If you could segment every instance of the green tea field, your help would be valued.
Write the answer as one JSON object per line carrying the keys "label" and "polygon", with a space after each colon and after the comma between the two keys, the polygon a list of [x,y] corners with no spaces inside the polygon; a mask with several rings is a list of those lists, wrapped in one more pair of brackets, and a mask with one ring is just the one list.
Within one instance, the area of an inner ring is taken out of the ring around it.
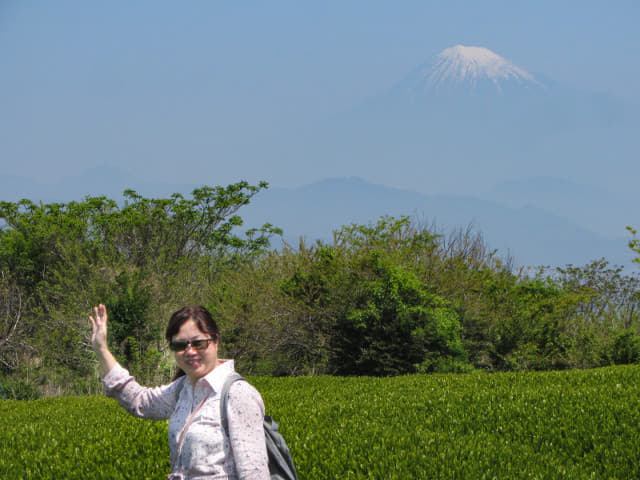
{"label": "green tea field", "polygon": [[[589,370],[540,373],[417,375],[388,378],[350,377],[250,378],[264,396],[267,412],[276,419],[292,451],[301,480],[362,479],[640,479],[640,366],[630,366]],[[0,479],[163,479],[168,472],[167,422],[146,421],[131,417],[112,400],[102,397],[71,397],[26,401],[0,401]]]}

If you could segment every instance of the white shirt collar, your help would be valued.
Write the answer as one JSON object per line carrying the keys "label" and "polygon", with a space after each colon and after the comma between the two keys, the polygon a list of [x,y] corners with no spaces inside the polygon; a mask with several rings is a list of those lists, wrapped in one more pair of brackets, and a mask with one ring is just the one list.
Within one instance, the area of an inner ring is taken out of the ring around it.
{"label": "white shirt collar", "polygon": [[234,360],[230,359],[219,359],[220,364],[201,379],[198,381],[204,381],[208,383],[211,389],[215,392],[220,392],[227,377],[234,372]]}

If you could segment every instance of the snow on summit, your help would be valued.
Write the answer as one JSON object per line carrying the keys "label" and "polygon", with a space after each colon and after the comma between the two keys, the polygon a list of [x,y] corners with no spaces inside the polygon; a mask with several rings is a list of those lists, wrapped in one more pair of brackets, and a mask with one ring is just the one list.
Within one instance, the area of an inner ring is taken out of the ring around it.
{"label": "snow on summit", "polygon": [[437,56],[438,60],[431,74],[431,79],[436,82],[449,80],[456,81],[473,81],[486,76],[495,82],[503,79],[516,78],[521,78],[528,81],[533,81],[533,76],[524,70],[514,65],[488,49],[480,47],[467,47],[458,45],[444,50]]}
{"label": "snow on summit", "polygon": [[420,66],[403,82],[406,88],[415,91],[437,91],[461,88],[472,90],[483,88],[490,88],[498,93],[503,93],[503,87],[509,84],[523,87],[542,86],[530,73],[508,61],[499,55],[486,48],[481,47],[457,45],[446,49],[439,53],[432,61]]}

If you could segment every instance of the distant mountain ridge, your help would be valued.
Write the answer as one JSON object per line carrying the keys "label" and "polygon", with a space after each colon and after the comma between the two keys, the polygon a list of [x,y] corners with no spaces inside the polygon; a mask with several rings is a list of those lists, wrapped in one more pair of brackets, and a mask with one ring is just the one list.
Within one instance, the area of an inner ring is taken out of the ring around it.
{"label": "distant mountain ridge", "polygon": [[[500,255],[511,254],[518,265],[564,265],[570,263],[579,265],[604,257],[614,264],[630,267],[632,258],[623,229],[591,230],[583,224],[601,203],[605,214],[616,209],[605,191],[594,191],[582,185],[572,185],[562,180],[550,178],[525,180],[499,185],[483,197],[447,194],[427,194],[375,184],[357,177],[337,177],[323,180],[295,188],[272,187],[259,193],[250,204],[239,211],[246,228],[259,226],[268,221],[284,229],[285,240],[295,247],[301,236],[312,242],[316,240],[331,241],[333,231],[351,223],[366,224],[374,223],[382,216],[409,216],[427,226],[435,225],[445,231],[472,225]],[[41,200],[46,203],[80,200],[87,195],[103,195],[121,202],[123,189],[130,188],[149,198],[165,198],[176,192],[188,196],[191,191],[202,184],[178,185],[148,183],[115,169],[102,167],[83,172],[54,184],[44,185],[18,177],[0,176],[0,200],[11,201],[27,198],[37,203]],[[565,202],[566,211],[559,210],[553,202]],[[204,185],[218,185],[214,180],[202,179]],[[640,226],[639,218],[629,220],[628,224]],[[547,200],[559,212],[544,207]],[[576,210],[585,212],[583,217],[576,215]],[[567,198],[576,198],[574,203],[566,202]],[[624,219],[624,214],[616,211],[620,219]],[[546,183],[549,188],[539,188]]]}
{"label": "distant mountain ridge", "polygon": [[627,225],[640,225],[640,212],[631,207],[636,203],[632,192],[618,191],[612,192],[596,186],[587,186],[566,180],[552,177],[543,176],[524,179],[510,180],[499,184],[481,195],[483,199],[495,202],[510,208],[519,208],[529,205],[548,211],[565,218],[573,223],[605,236],[615,236],[625,231]]}
{"label": "distant mountain ridge", "polygon": [[627,238],[607,238],[572,223],[567,219],[530,205],[517,208],[508,208],[498,203],[469,196],[447,195],[429,195],[372,184],[356,177],[327,179],[294,189],[273,188],[260,193],[242,214],[247,226],[255,226],[266,219],[284,229],[284,239],[291,245],[296,246],[300,236],[311,242],[319,239],[329,243],[332,239],[332,232],[344,225],[374,223],[382,216],[408,216],[427,226],[434,225],[445,232],[472,225],[477,232],[482,233],[489,247],[498,250],[499,255],[512,255],[517,265],[538,266],[543,265],[560,266],[568,264],[582,265],[604,257],[613,264],[631,266],[632,255],[627,246]]}

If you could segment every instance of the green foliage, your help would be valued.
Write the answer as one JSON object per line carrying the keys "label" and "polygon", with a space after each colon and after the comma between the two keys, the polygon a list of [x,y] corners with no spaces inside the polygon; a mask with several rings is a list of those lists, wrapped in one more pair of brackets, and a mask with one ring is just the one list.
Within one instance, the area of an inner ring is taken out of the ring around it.
{"label": "green foliage", "polygon": [[561,284],[572,292],[580,295],[578,313],[591,323],[597,323],[607,328],[629,328],[637,321],[640,304],[640,280],[637,275],[623,275],[623,267],[612,267],[603,258],[582,267],[569,266],[556,269],[557,276]]}
{"label": "green foliage", "polygon": [[112,350],[119,358],[121,363],[134,375],[144,382],[152,381],[156,375],[161,359],[160,352],[152,346],[163,336],[160,324],[152,321],[150,311],[152,300],[151,288],[143,283],[143,279],[140,274],[133,276],[124,272],[117,276],[114,296],[105,302],[109,313]]}
{"label": "green foliage", "polygon": [[[335,231],[333,241],[268,250],[269,238],[282,232],[267,223],[241,237],[236,234],[243,221],[236,213],[267,185],[241,182],[225,187],[198,187],[188,198],[178,194],[154,200],[127,189],[122,205],[101,196],[68,203],[0,202],[0,372],[12,378],[27,378],[46,394],[95,392],[96,384],[87,317],[93,304],[106,302],[110,313],[110,344],[118,359],[144,382],[159,383],[169,378],[173,358],[166,350],[162,332],[171,313],[184,304],[205,304],[214,314],[222,329],[221,355],[233,357],[246,373],[276,375],[395,375],[419,372],[509,371],[584,368],[639,362],[640,310],[640,279],[600,260],[583,267],[567,266],[559,269],[515,270],[510,259],[500,258],[471,227],[445,233],[406,218],[383,217],[373,224],[344,226]],[[629,247],[640,253],[635,237]]]}
{"label": "green foliage", "polygon": [[635,262],[640,263],[640,239],[636,238],[637,230],[633,228],[628,226],[627,229],[630,232],[633,237],[629,242],[629,248],[639,256],[634,259]]}
{"label": "green foliage", "polygon": [[139,341],[154,339],[155,332],[149,331],[148,312],[152,299],[149,287],[143,284],[143,280],[139,275],[134,278],[126,271],[116,277],[116,285],[114,297],[107,304],[110,320],[111,340],[118,346],[131,336]]}
{"label": "green foliage", "polygon": [[377,251],[361,259],[360,276],[348,291],[353,292],[352,305],[343,317],[338,317],[334,330],[333,346],[335,355],[333,362],[336,373],[341,374],[372,375],[394,375],[414,372],[418,369],[424,371],[435,371],[436,359],[453,357],[463,362],[465,356],[460,337],[460,327],[455,312],[447,308],[446,301],[425,291],[424,287],[415,276],[383,260]]}
{"label": "green foliage", "polygon": [[11,276],[0,272],[0,372],[9,372],[17,368],[20,363],[21,357],[26,348],[23,343],[22,338],[30,332],[24,322],[23,314],[30,301],[25,296],[23,290]]}
{"label": "green foliage", "polygon": [[638,363],[640,360],[640,337],[632,331],[624,330],[615,335],[609,349],[606,353],[607,358],[614,364],[627,364]]}
{"label": "green foliage", "polygon": [[621,267],[612,267],[602,258],[583,267],[569,266],[557,269],[557,280],[575,301],[574,315],[568,316],[571,364],[576,367],[606,365],[640,360],[632,353],[635,349],[633,340],[640,332],[640,280],[637,275],[624,275]]}
{"label": "green foliage", "polygon": [[268,186],[264,181],[254,187],[244,181],[224,187],[202,187],[194,190],[190,200],[177,193],[167,199],[147,199],[131,190],[125,191],[125,204],[121,207],[105,197],[88,197],[82,202],[43,204],[37,205],[26,199],[17,203],[0,202],[0,217],[6,224],[0,232],[0,265],[4,271],[10,271],[25,285],[32,287],[52,280],[54,273],[69,266],[68,261],[82,255],[94,268],[126,265],[156,269],[175,268],[184,259],[198,259],[204,256],[234,255],[259,252],[268,247],[268,236],[280,231],[268,224],[261,228],[252,230],[245,240],[232,233],[233,228],[242,225],[242,219],[235,213],[258,192]]}
{"label": "green foliage", "polygon": [[326,351],[325,371],[345,375],[395,375],[421,371],[436,371],[451,362],[466,363],[466,356],[460,336],[461,331],[457,316],[444,299],[430,292],[428,287],[418,277],[419,270],[409,260],[425,250],[433,251],[436,236],[423,232],[414,231],[406,218],[396,219],[384,217],[374,226],[348,226],[337,232],[334,245],[318,244],[308,248],[302,245],[297,253],[284,252],[290,267],[279,285],[282,294],[299,305],[300,310],[313,319],[305,325],[311,324],[322,333]]}
{"label": "green foliage", "polygon": [[280,231],[267,223],[261,229],[252,229],[244,240],[233,232],[234,227],[242,226],[242,220],[236,213],[242,206],[247,205],[255,194],[269,185],[265,181],[253,187],[244,181],[224,187],[202,187],[194,190],[190,200],[177,193],[166,199],[147,199],[131,190],[125,191],[125,206],[106,219],[104,224],[110,226],[106,232],[108,244],[115,245],[119,253],[130,263],[138,267],[167,268],[188,259],[234,255],[245,253],[256,254],[269,246],[269,236]]}
{"label": "green foliage", "polygon": [[131,417],[113,401],[100,397],[69,397],[28,402],[0,401],[1,441],[4,454],[0,462],[0,477],[20,480],[65,478],[70,479],[90,478],[95,479],[125,479],[134,478],[153,479],[165,477],[169,469],[169,454],[167,442],[166,425],[162,422],[151,422]]}
{"label": "green foliage", "polygon": [[243,181],[224,187],[202,187],[194,190],[190,199],[178,194],[162,199],[146,198],[129,189],[125,193],[123,206],[105,197],[87,197],[80,202],[38,204],[26,199],[16,203],[0,202],[0,300],[0,367],[12,374],[19,374],[26,364],[34,364],[43,376],[47,367],[55,369],[60,365],[84,377],[92,372],[87,317],[92,306],[101,301],[108,304],[111,317],[114,351],[124,363],[143,379],[155,378],[157,370],[166,371],[166,356],[162,351],[162,332],[168,315],[187,299],[192,298],[194,303],[205,303],[201,284],[209,284],[220,272],[257,256],[268,249],[270,236],[281,232],[270,224],[249,231],[243,239],[237,235],[235,228],[243,225],[237,211],[249,202],[254,195],[268,186],[264,181],[254,187]]}
{"label": "green foliage", "polygon": [[[567,348],[562,321],[566,314],[563,303],[564,292],[549,279],[536,278],[531,280],[515,282],[506,285],[506,289],[498,293],[493,287],[488,291],[497,296],[494,300],[498,311],[502,310],[502,315],[500,315],[493,331],[493,340],[499,368],[520,369],[534,369],[561,368],[566,367],[563,356]],[[497,305],[498,300],[505,303]]]}
{"label": "green foliage", "polygon": [[[331,478],[365,479],[382,478],[393,480],[410,478],[467,479],[548,479],[639,478],[640,432],[640,412],[636,407],[640,393],[638,365],[579,371],[454,375],[409,375],[390,378],[350,377],[250,378],[263,395],[267,411],[277,420],[293,455],[300,478],[315,480]],[[27,479],[99,479],[164,478],[169,471],[166,422],[145,421],[130,416],[112,400],[100,397],[42,399],[30,402],[0,401],[0,443],[4,452],[0,459],[0,478]]]}
{"label": "green foliage", "polygon": [[620,267],[611,267],[603,260],[581,267],[570,266],[552,271],[542,269],[529,276],[524,270],[514,271],[508,260],[502,260],[486,247],[481,237],[468,230],[442,235],[412,224],[407,218],[383,218],[374,225],[350,225],[335,232],[333,245],[319,242],[309,246],[302,241],[297,249],[289,247],[260,256],[250,265],[230,272],[213,291],[211,304],[223,326],[223,345],[248,371],[273,374],[337,373],[347,375],[390,375],[415,372],[462,372],[479,368],[491,371],[584,368],[613,364],[616,334],[628,330],[639,333],[640,283],[637,277],[623,275]]}
{"label": "green foliage", "polygon": [[24,380],[2,376],[4,377],[0,377],[0,399],[27,400],[39,399],[42,396],[34,385]]}

